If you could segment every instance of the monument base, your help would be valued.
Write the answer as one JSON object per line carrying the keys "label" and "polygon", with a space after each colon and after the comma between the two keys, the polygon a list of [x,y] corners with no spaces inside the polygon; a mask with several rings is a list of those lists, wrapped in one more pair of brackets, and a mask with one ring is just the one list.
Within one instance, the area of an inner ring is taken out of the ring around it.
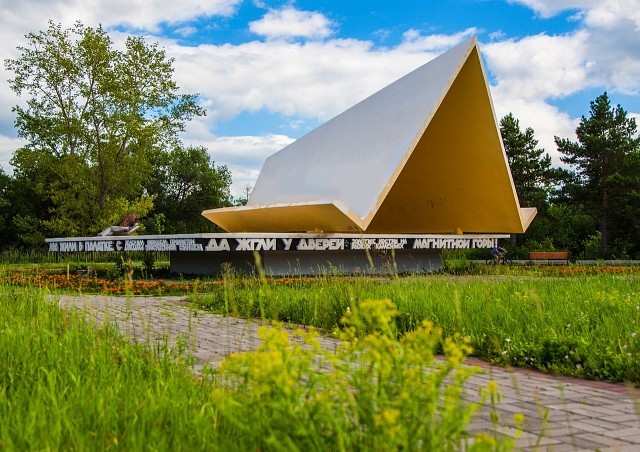
{"label": "monument base", "polygon": [[499,239],[506,239],[509,235],[375,235],[307,233],[293,234],[279,233],[261,234],[237,233],[233,234],[191,234],[148,236],[54,238],[46,240],[51,253],[103,252],[170,252],[170,271],[175,274],[196,275],[212,275],[222,273],[228,266],[244,273],[255,273],[259,264],[268,276],[334,274],[368,274],[425,273],[436,271],[442,267],[442,249],[492,248],[497,245]]}
{"label": "monument base", "polygon": [[440,250],[398,250],[382,253],[372,249],[368,255],[364,250],[354,251],[349,250],[335,251],[277,251],[266,251],[206,254],[195,252],[170,252],[170,272],[178,274],[217,274],[222,273],[225,265],[230,265],[235,269],[244,273],[256,273],[256,252],[259,257],[260,263],[266,275],[273,276],[340,274],[384,274],[407,273],[426,273],[438,270],[443,264]]}

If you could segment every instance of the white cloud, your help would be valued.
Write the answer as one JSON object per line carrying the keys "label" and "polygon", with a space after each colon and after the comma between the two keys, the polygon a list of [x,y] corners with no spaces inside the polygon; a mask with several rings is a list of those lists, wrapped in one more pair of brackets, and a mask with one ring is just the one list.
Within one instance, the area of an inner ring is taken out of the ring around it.
{"label": "white cloud", "polygon": [[378,29],[371,34],[379,40],[379,41],[383,42],[388,39],[391,35],[392,34],[391,30],[387,29]]}
{"label": "white cloud", "polygon": [[19,138],[0,135],[0,167],[2,167],[6,173],[10,174],[13,170],[9,163],[15,151],[22,146],[23,146],[27,143],[23,139]]}
{"label": "white cloud", "polygon": [[629,94],[637,94],[640,89],[640,0],[611,0],[602,2],[585,13],[584,23],[589,34],[588,49],[591,64],[589,69],[593,85],[605,86],[608,90],[623,92]]}
{"label": "white cloud", "polygon": [[192,26],[184,26],[186,27],[181,27],[175,30],[175,33],[183,37],[188,37],[192,36],[198,32],[197,28]]}
{"label": "white cloud", "polygon": [[551,156],[553,165],[560,166],[561,164],[553,136],[575,140],[575,130],[578,124],[578,120],[550,105],[541,99],[530,99],[513,97],[512,93],[506,93],[498,87],[491,90],[498,121],[510,112],[519,120],[522,131],[530,126],[535,132],[535,137],[539,142],[537,147],[542,148]]}
{"label": "white cloud", "polygon": [[12,30],[19,30],[25,33],[31,31],[45,28],[49,19],[67,26],[79,19],[88,25],[96,26],[100,23],[106,27],[119,25],[139,30],[157,31],[160,23],[177,24],[199,17],[220,16],[228,16],[234,13],[241,0],[185,0],[177,2],[173,0],[121,0],[99,1],[69,0],[32,0],[26,1],[0,0],[0,7],[3,12],[2,26],[10,26]]}
{"label": "white cloud", "polygon": [[324,42],[311,42],[291,44],[284,41],[251,42],[235,46],[228,45],[214,46],[185,47],[169,41],[162,42],[169,54],[175,57],[176,77],[181,88],[187,92],[199,92],[203,97],[208,113],[208,120],[229,119],[243,111],[254,112],[263,109],[284,115],[326,120],[343,111],[362,99],[433,58],[436,54],[416,53],[399,48],[383,51],[372,50],[371,43],[354,40],[334,40]]}
{"label": "white cloud", "polygon": [[582,30],[572,35],[550,36],[543,34],[524,38],[520,40],[508,40],[490,43],[482,48],[492,72],[498,81],[498,85],[502,90],[520,98],[531,99],[543,99],[568,95],[584,87],[587,80],[587,69],[589,65],[587,47],[588,34]]}
{"label": "white cloud", "polygon": [[271,10],[261,19],[249,23],[249,27],[251,32],[265,37],[269,39],[282,38],[291,38],[300,37],[314,39],[322,39],[332,35],[332,22],[322,14],[317,12],[305,11],[298,10],[292,7],[287,7],[279,10]]}
{"label": "white cloud", "polygon": [[478,28],[472,27],[460,32],[450,35],[439,34],[425,35],[423,36],[418,30],[410,29],[403,34],[403,41],[398,49],[407,52],[433,52],[440,53],[448,49],[478,33]]}
{"label": "white cloud", "polygon": [[596,2],[593,6],[587,13],[584,20],[586,25],[592,27],[609,29],[611,30],[616,29],[621,21],[630,21],[634,23],[637,32],[640,28],[640,0],[605,0],[607,1]]}
{"label": "white cloud", "polygon": [[231,188],[232,195],[238,197],[244,194],[243,191],[246,186],[253,186],[261,168],[266,158],[294,141],[292,138],[282,135],[266,135],[264,136],[239,136],[217,137],[205,141],[185,140],[187,144],[206,147],[217,164],[226,164],[232,173],[233,182]]}
{"label": "white cloud", "polygon": [[501,30],[499,30],[489,34],[489,37],[491,41],[498,41],[506,38],[506,34]]}
{"label": "white cloud", "polygon": [[592,7],[597,5],[603,0],[508,0],[509,2],[522,4],[534,10],[540,17],[545,18],[552,17],[563,11],[571,9],[583,9]]}

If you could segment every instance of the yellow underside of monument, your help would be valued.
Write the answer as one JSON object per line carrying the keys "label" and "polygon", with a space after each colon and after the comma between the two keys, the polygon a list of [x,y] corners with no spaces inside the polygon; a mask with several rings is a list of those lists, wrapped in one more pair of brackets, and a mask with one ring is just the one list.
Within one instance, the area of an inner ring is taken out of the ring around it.
{"label": "yellow underside of monument", "polygon": [[229,232],[304,232],[312,230],[327,232],[408,233],[523,233],[537,212],[532,208],[520,208],[501,141],[477,48],[474,48],[441,103],[434,107],[433,117],[425,118],[426,129],[416,138],[413,149],[408,149],[403,161],[395,171],[368,217],[362,219],[351,213],[338,200],[264,206],[252,206],[207,210],[203,215]]}
{"label": "yellow underside of monument", "polygon": [[229,232],[348,232],[355,233],[363,231],[356,216],[349,213],[339,202],[288,204],[269,206],[263,208],[249,207],[231,207],[204,211],[202,215]]}
{"label": "yellow underside of monument", "polygon": [[396,171],[397,177],[389,182],[388,191],[366,229],[368,233],[400,233],[408,231],[419,233],[443,233],[456,231],[484,233],[494,232],[523,233],[535,214],[535,209],[520,209],[493,112],[479,57],[475,48],[469,57],[403,167]]}

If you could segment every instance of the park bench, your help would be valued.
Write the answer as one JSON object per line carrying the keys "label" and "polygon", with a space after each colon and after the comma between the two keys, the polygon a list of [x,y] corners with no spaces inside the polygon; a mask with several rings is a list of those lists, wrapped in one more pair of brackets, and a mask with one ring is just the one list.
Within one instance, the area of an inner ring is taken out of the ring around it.
{"label": "park bench", "polygon": [[529,252],[529,261],[546,261],[547,263],[551,263],[551,261],[565,261],[567,264],[569,260],[569,253],[566,251],[545,251],[541,252]]}

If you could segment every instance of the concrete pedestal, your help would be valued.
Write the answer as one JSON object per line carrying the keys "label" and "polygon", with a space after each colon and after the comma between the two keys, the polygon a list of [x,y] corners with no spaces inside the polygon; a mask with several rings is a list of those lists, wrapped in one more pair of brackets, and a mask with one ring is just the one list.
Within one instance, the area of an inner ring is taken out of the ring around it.
{"label": "concrete pedestal", "polygon": [[442,249],[491,248],[509,235],[371,235],[349,234],[290,234],[284,233],[262,234],[239,233],[235,234],[198,234],[149,236],[54,238],[46,240],[51,253],[101,252],[169,252],[171,273],[208,275],[222,273],[227,265],[243,273],[255,273],[257,257],[266,274],[271,276],[333,274],[369,274],[422,273],[436,271],[442,267]]}
{"label": "concrete pedestal", "polygon": [[[436,271],[442,267],[441,251],[437,250],[396,250],[383,252],[371,250],[368,257],[364,250],[318,251],[256,251],[266,275],[273,276],[335,274],[382,274],[405,273],[422,273]],[[200,253],[196,252],[170,252],[170,272],[178,274],[221,274],[225,264],[244,273],[254,273],[256,269],[255,252]]]}

